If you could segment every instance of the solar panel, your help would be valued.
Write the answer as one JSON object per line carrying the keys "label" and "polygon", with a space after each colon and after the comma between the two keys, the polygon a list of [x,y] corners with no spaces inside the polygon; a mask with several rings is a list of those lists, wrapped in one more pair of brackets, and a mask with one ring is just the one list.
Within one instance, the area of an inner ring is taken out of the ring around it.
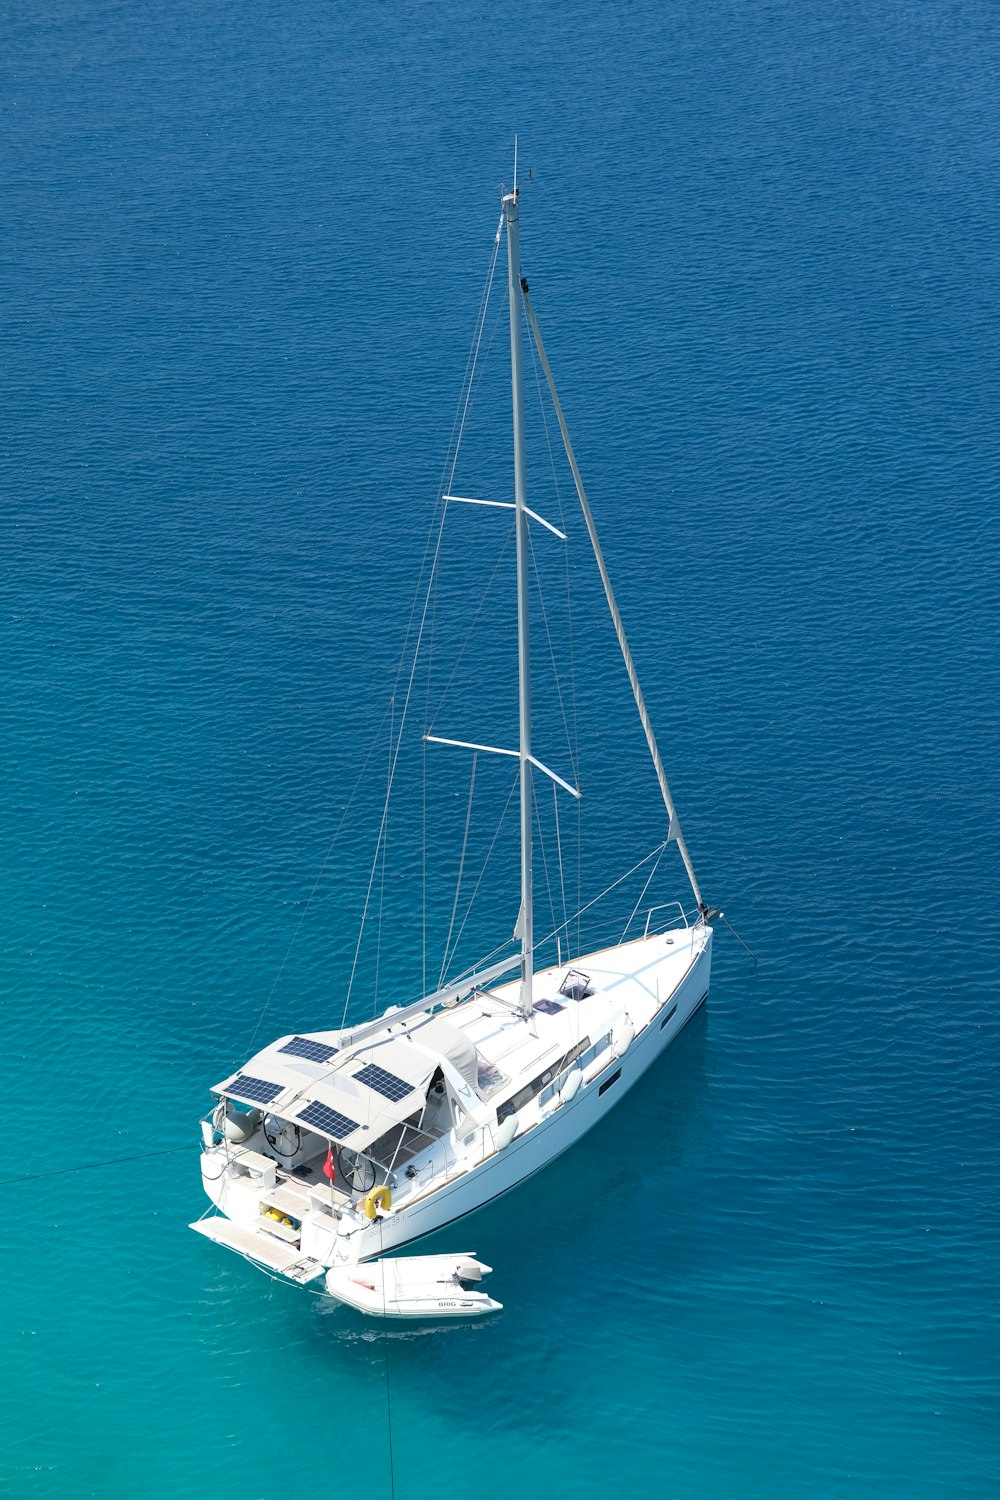
{"label": "solar panel", "polygon": [[283,1091],[283,1085],[240,1073],[228,1087],[226,1091],[261,1104],[267,1104]]}
{"label": "solar panel", "polygon": [[283,1053],[292,1055],[320,1063],[327,1062],[338,1053],[338,1048],[308,1038],[296,1036],[278,1050]]}
{"label": "solar panel", "polygon": [[304,1110],[299,1113],[298,1117],[303,1123],[314,1126],[320,1131],[338,1140],[343,1140],[358,1128],[358,1123],[335,1110],[315,1100]]}
{"label": "solar panel", "polygon": [[414,1090],[413,1085],[382,1068],[374,1064],[369,1064],[353,1075],[356,1080],[394,1102],[400,1101]]}

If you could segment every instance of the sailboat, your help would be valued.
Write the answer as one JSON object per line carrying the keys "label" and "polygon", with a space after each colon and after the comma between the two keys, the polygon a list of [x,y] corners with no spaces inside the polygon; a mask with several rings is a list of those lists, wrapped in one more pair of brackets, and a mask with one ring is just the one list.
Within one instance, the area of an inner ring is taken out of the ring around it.
{"label": "sailboat", "polygon": [[[514,951],[364,1023],[279,1037],[212,1088],[213,1106],[202,1122],[201,1173],[212,1208],[190,1227],[276,1276],[301,1285],[324,1279],[327,1292],[366,1311],[392,1316],[477,1315],[500,1305],[472,1286],[487,1269],[472,1254],[384,1258],[460,1220],[536,1175],[596,1126],[667,1049],[708,998],[714,912],[702,899],[621,619],[520,260],[518,186],[503,194],[494,254],[506,229],[512,395],[514,500],[477,502],[515,511],[519,734],[515,749],[424,735],[428,741],[516,757],[519,772],[520,896]],[[580,791],[534,756],[532,745],[529,525],[537,522],[564,536],[527,505],[523,331],[525,322],[539,356],[666,812],[667,832],[660,846],[677,845],[694,900],[649,910],[631,937],[588,952],[557,953],[557,963],[535,969],[532,776],[539,774],[576,799]]]}

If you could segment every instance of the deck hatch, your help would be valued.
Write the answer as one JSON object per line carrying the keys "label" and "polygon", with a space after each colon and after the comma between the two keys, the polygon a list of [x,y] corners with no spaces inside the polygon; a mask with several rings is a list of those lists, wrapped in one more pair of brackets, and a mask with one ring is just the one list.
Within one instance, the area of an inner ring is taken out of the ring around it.
{"label": "deck hatch", "polygon": [[278,1049],[282,1053],[295,1056],[319,1063],[326,1063],[338,1053],[338,1048],[304,1037],[296,1036]]}
{"label": "deck hatch", "polygon": [[298,1115],[298,1119],[304,1123],[337,1140],[343,1141],[359,1128],[358,1123],[336,1110],[317,1101],[313,1101]]}
{"label": "deck hatch", "polygon": [[283,1091],[283,1085],[241,1073],[226,1087],[226,1092],[262,1104],[268,1104]]}
{"label": "deck hatch", "polygon": [[369,1064],[353,1075],[354,1079],[393,1102],[398,1102],[414,1091],[414,1085],[375,1064]]}

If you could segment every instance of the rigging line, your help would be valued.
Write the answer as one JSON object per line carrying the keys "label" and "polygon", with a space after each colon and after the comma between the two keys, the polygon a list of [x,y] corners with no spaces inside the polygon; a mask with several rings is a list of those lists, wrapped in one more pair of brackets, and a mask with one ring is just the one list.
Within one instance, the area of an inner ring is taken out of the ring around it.
{"label": "rigging line", "polygon": [[[436,560],[434,518],[440,508],[439,530],[443,526],[446,507],[440,497],[435,503],[434,511],[418,573],[409,615],[403,637],[403,641],[393,686],[393,696],[397,695],[405,664],[409,658],[408,646],[419,602],[430,585]],[[428,561],[434,549],[435,556],[430,565],[431,570],[428,575]]]}
{"label": "rigging line", "polygon": [[[473,336],[442,467],[438,493],[439,497],[450,491],[472,398],[472,390],[498,255],[503,219],[501,213],[475,323]],[[432,528],[426,545],[406,631],[394,688],[394,693],[398,688],[408,654],[407,648],[422,591],[421,587],[434,533]],[[429,591],[432,583],[440,545],[435,548],[435,560],[427,586]],[[442,501],[440,527],[442,528],[447,507]]]}
{"label": "rigging line", "polygon": [[[497,333],[507,307],[507,297],[505,288],[502,301],[496,313],[481,366],[476,376],[476,384],[471,396],[470,405],[471,412],[481,390],[486,368],[496,340]],[[449,484],[449,493],[452,488]]]}
{"label": "rigging line", "polygon": [[[496,339],[497,332],[507,306],[506,290],[494,319],[484,355],[478,369],[474,373],[470,387],[465,418],[466,423],[481,390],[486,368]],[[442,485],[442,494],[451,493],[458,461],[458,449],[455,456],[447,486]]]}
{"label": "rigging line", "polygon": [[421,981],[423,993],[427,993],[427,801],[427,743],[425,739],[421,741],[421,792],[422,798],[421,821],[421,924],[422,938]]}
{"label": "rigging line", "polygon": [[421,561],[408,618],[393,686],[393,696],[397,696],[405,665],[409,658],[408,647],[419,603],[431,586],[437,561],[438,547],[433,519],[440,512],[438,520],[438,532],[443,528],[446,509],[444,502],[439,498],[436,502]]}
{"label": "rigging line", "polygon": [[534,826],[537,831],[537,842],[541,853],[543,870],[549,901],[551,918],[555,923],[556,913],[549,873],[545,842],[543,837],[540,811],[534,785],[532,785],[532,803],[534,818]]}
{"label": "rigging line", "polygon": [[[368,888],[352,973],[345,1002],[342,1025],[346,1020],[368,908],[374,873],[387,822],[389,805],[396,767],[403,740],[421,646],[427,622],[427,617],[439,563],[447,505],[442,503],[429,576],[412,655],[404,700],[395,741],[391,745],[388,785],[376,846],[376,853]],[[478,356],[483,324],[498,253],[499,231],[495,243],[477,331],[472,367],[474,372]],[[449,490],[454,474],[471,395],[471,384],[466,392],[464,408],[448,484]],[[405,644],[396,680],[397,688],[400,681],[407,653]]]}
{"label": "rigging line", "polygon": [[[534,547],[529,530],[528,537],[528,550],[540,605],[550,659],[552,664],[557,698],[560,707],[569,754],[572,761],[573,745],[560,684],[561,675],[555,653],[548,618],[548,613],[545,601],[545,594],[537,564]],[[580,780],[578,765],[572,764],[573,779],[579,785]]]}
{"label": "rigging line", "polygon": [[393,758],[393,748],[398,753],[399,745],[394,746],[390,732],[389,750],[390,764],[386,796],[383,803],[382,812],[376,843],[361,919],[341,1023],[341,1029],[345,1025],[360,953],[373,888],[386,829],[394,763]]}
{"label": "rigging line", "polygon": [[267,998],[261,1011],[248,1045],[251,1052],[264,1019],[275,994],[305,918],[316,895],[335,845],[359,790],[390,710],[391,702],[386,709],[371,742],[363,764],[330,842],[312,889],[300,916]]}
{"label": "rigging line", "polygon": [[149,1152],[142,1152],[97,1162],[80,1163],[76,1165],[13,1177],[8,1179],[0,1180],[0,1187],[4,1187],[36,1181],[63,1175],[68,1175],[118,1164],[128,1164],[191,1150],[191,1145],[187,1143],[176,1147]]}
{"label": "rigging line", "polygon": [[389,805],[395,770],[403,740],[403,731],[409,707],[421,642],[426,622],[431,587],[438,560],[443,532],[444,512],[443,507],[441,523],[438,530],[434,561],[432,565],[431,580],[425,599],[407,683],[407,689],[400,720],[400,726],[394,745],[390,740],[390,767],[386,794],[376,844],[376,848],[367,890],[355,954],[341,1024],[344,1025],[351,996],[375,872],[387,822]]}
{"label": "rigging line", "polygon": [[[567,657],[569,665],[568,687],[573,728],[571,735],[567,724],[566,729],[575,780],[580,783],[580,762],[578,708],[576,691],[575,648],[573,626],[573,593],[571,575],[570,547],[563,548],[565,576]],[[548,453],[553,484],[562,527],[568,534],[569,528],[556,466],[546,406],[541,389],[533,334],[527,341]],[[582,890],[582,809],[578,799],[576,808],[577,828],[577,882],[576,899],[579,907]],[[560,706],[565,724],[566,712],[560,695]],[[557,673],[557,685],[563,675]],[[581,936],[578,931],[578,948]]]}
{"label": "rigging line", "polygon": [[496,267],[504,217],[501,213],[475,322],[474,329],[455,412],[442,466],[439,493],[442,495],[450,490],[450,483],[445,483],[449,470],[453,479],[465,424],[468,414],[478,355]]}
{"label": "rigging line", "polygon": [[[423,993],[427,993],[428,899],[427,822],[427,778],[428,768],[426,739],[421,737],[421,952],[421,984]],[[426,657],[426,667],[423,684],[423,718],[425,723],[429,712],[431,693],[434,623],[432,619],[431,637]]]}
{"label": "rigging line", "polygon": [[[578,785],[581,781],[574,643],[572,619],[573,594],[570,570],[570,550],[568,544],[564,549],[567,653],[569,661],[569,678],[568,687],[573,728],[571,733],[561,689],[561,673],[556,669],[557,694],[567,739],[574,778]],[[563,529],[569,531],[555,460],[546,406],[542,394],[533,336],[528,338],[528,345],[556,500]],[[576,808],[577,828],[577,881],[576,900],[579,907],[582,888],[582,810],[578,799]],[[554,804],[563,908],[564,927],[568,926],[558,802],[555,797]],[[547,613],[542,612],[547,635],[549,631]],[[550,655],[554,656],[550,639]],[[580,946],[580,930],[576,945]],[[536,566],[536,579],[539,583]]]}
{"label": "rigging line", "polygon": [[[481,384],[484,370],[493,346],[500,321],[506,304],[506,299],[498,310],[484,357],[478,375],[474,374],[474,382],[470,384],[463,416],[462,433]],[[441,491],[443,509],[441,524],[443,529],[448,503],[444,497],[453,491],[460,447],[456,447],[451,465],[450,476],[446,479],[442,474]],[[431,614],[428,651],[428,705],[430,701],[430,687],[432,679],[432,661],[435,643],[437,618],[436,592]],[[456,662],[435,712],[439,713],[458,667]],[[439,557],[428,584],[428,589],[434,588],[438,578],[439,568]],[[461,656],[465,650],[472,632],[471,626],[469,636],[463,644]],[[485,601],[484,596],[480,601],[480,611]],[[478,337],[481,343],[482,333],[480,329]]]}
{"label": "rigging line", "polygon": [[565,885],[559,816],[558,795],[558,789],[553,781],[552,786],[554,809],[554,816],[558,866],[562,905],[563,925],[566,926],[567,911]]}
{"label": "rigging line", "polygon": [[546,377],[581,507],[621,651],[668,817],[668,842],[672,837],[676,842],[697,903],[702,913],[706,909],[683,834],[638,677],[604,559],[592,514],[576,461],[565,419],[530,297],[526,288],[523,292],[523,302],[540,360]]}
{"label": "rigging line", "polygon": [[[451,987],[456,988],[463,985],[479,971],[483,970],[493,958],[502,953],[505,948],[509,948],[516,940],[513,934],[487,953],[479,957],[472,965],[468,965],[447,983]],[[515,955],[511,960],[511,967],[514,968],[519,960]]]}
{"label": "rigging line", "polygon": [[620,941],[624,942],[625,936],[631,923],[639,909],[650,885],[655,875],[662,857],[662,851],[654,863],[637,901],[623,930]]}
{"label": "rigging line", "polygon": [[[324,874],[335,844],[365,773],[369,760],[380,735],[385,722],[385,715],[383,717],[345,810],[334,834],[313,888],[299,921],[269,994],[260,1014],[250,1042],[252,1048],[281,978],[303,922]],[[442,502],[440,520],[435,540],[433,528],[427,542],[421,567],[421,580],[425,571],[433,540],[434,544],[429,576],[412,663],[403,714],[400,725],[400,743],[406,710],[409,701],[420,643],[426,621],[427,601],[433,587],[434,578],[438,563],[445,516],[447,507]],[[503,218],[502,213],[494,243],[488,275],[481,302],[473,348],[470,358],[472,372],[474,373],[497,260]],[[421,592],[419,581],[404,639],[404,646],[396,676],[397,688],[402,676],[407,655],[406,646],[411,634]],[[463,381],[464,406],[460,395],[455,421],[459,422],[459,412],[461,412],[461,421],[459,441],[467,418],[471,393],[471,375],[468,385]],[[457,461],[458,447],[456,446],[451,465],[451,473],[453,477]],[[395,691],[389,704],[395,703]],[[382,830],[380,827],[379,844],[381,841]],[[443,471],[447,472],[447,459]],[[398,755],[398,744],[395,753]],[[354,975],[352,968],[352,984]],[[346,1020],[346,1004],[344,1015]],[[467,370],[471,367],[467,363]],[[395,762],[393,758],[393,770]]]}
{"label": "rigging line", "polygon": [[[486,280],[477,313],[472,341],[439,484],[439,497],[451,492],[465,429],[473,400],[479,356],[498,255],[503,218],[501,213]],[[435,557],[427,585],[428,594],[433,589],[440,555],[440,533],[435,550]],[[428,696],[436,614],[436,604],[432,611],[430,637],[431,648],[428,661]],[[441,498],[440,529],[442,533],[447,512],[447,503]],[[408,627],[399,672],[406,657],[410,633]],[[419,584],[413,605],[414,612],[421,590]],[[487,350],[487,358],[495,336],[495,326]]]}
{"label": "rigging line", "polygon": [[427,590],[422,608],[407,681],[406,693],[399,722],[399,729],[391,749],[389,778],[376,845],[376,849],[362,916],[362,920],[342,1017],[341,1026],[345,1024],[352,991],[379,851],[385,830],[396,766],[403,741],[404,732],[430,603],[434,590],[433,585],[439,562],[447,505],[442,505]]}
{"label": "rigging line", "polygon": [[473,755],[463,840],[458,870],[455,894],[438,982],[438,989],[444,985],[449,957],[449,949],[459,901],[470,828],[478,757],[477,751]]}
{"label": "rigging line", "polygon": [[[402,744],[422,642],[439,563],[447,508],[447,503],[442,503],[428,580],[410,664],[405,697],[400,717],[399,728],[394,743],[390,742],[390,768],[387,788],[372,867],[341,1024],[345,1023],[352,992],[375,872],[386,826],[395,770]],[[471,388],[467,393],[458,442],[459,447],[471,394]],[[497,239],[487,286],[491,287],[496,261]],[[398,688],[407,651],[405,645],[396,680]],[[449,482],[449,489],[457,463],[458,447],[456,447]],[[482,332],[482,317],[476,341],[474,368]]]}
{"label": "rigging line", "polygon": [[[582,949],[582,923],[580,919],[582,915],[580,904],[582,893],[582,814],[581,803],[578,798],[576,807],[577,827],[576,847],[577,851],[576,889],[577,911],[577,953]],[[567,928],[571,925],[567,922]]]}
{"label": "rigging line", "polygon": [[[476,383],[476,372],[497,260],[503,221],[501,213],[486,280],[478,309],[472,342],[463,378],[461,390],[441,472],[438,492],[442,509],[441,526],[443,526],[448,504],[442,499],[444,495],[451,492],[465,428],[472,405]],[[428,700],[436,614],[436,608],[432,612],[428,666]],[[496,322],[487,349],[487,359],[496,334]],[[406,643],[410,640],[408,627],[401,663],[406,659]],[[428,590],[433,586],[434,576],[433,571],[428,581]],[[420,587],[418,583],[413,610],[420,595]]]}
{"label": "rigging line", "polygon": [[753,952],[736,931],[723,912],[717,912],[717,916],[729,930],[752,959],[754,964],[757,965],[759,961],[758,956]]}
{"label": "rigging line", "polygon": [[[378,1005],[381,958],[382,921],[384,904],[385,874],[387,860],[388,826],[382,845],[380,880],[378,921],[376,933],[376,950],[374,984],[373,988],[374,992],[372,1018],[374,1020]],[[390,723],[389,743],[390,751],[393,739],[393,722],[391,718]],[[390,771],[387,765],[387,776]],[[387,785],[387,798],[389,789]]]}
{"label": "rigging line", "polygon": [[[423,676],[423,709],[422,718],[425,725],[429,714],[433,688],[435,651],[439,597],[440,591],[439,582],[435,579],[432,583],[433,590],[428,637],[424,655],[426,666]],[[424,842],[422,852],[422,862],[424,885],[424,932],[426,944],[426,884],[427,862],[426,835],[427,761],[427,743],[421,735],[423,791],[423,806]],[[446,503],[442,501],[443,511],[447,510]]]}
{"label": "rigging line", "polygon": [[485,607],[487,599],[500,571],[515,533],[515,523],[513,520],[486,587],[482,593],[467,634],[457,654],[450,674],[437,702],[432,715],[429,714],[428,730],[433,729],[440,714],[481,615]]}
{"label": "rigging line", "polygon": [[[665,839],[632,867],[577,911],[564,926],[568,926],[599,902],[613,890],[664,850],[670,841]],[[564,928],[560,927],[547,934],[540,942],[546,942],[557,935]]]}
{"label": "rigging line", "polygon": [[515,772],[507,798],[474,888],[470,898],[449,959],[457,952],[477,895],[486,873],[487,868],[519,781],[520,771]]}
{"label": "rigging line", "polygon": [[[569,526],[562,500],[545,404],[542,395],[533,337],[529,337],[527,341],[548,454],[555,495],[563,530],[568,532]],[[569,570],[569,545],[563,549],[566,562],[566,581],[567,621],[569,625],[570,606],[572,597]],[[578,748],[575,741],[571,738],[565,709],[560,691],[559,701],[572,757]],[[575,679],[571,673],[570,684],[573,690],[574,724],[576,711],[575,698]],[[574,763],[574,778],[579,782],[578,768]],[[558,689],[560,675],[557,670],[556,680]],[[546,617],[546,628],[548,632],[548,622]],[[538,575],[536,566],[536,581]],[[550,654],[552,649],[550,640]]]}
{"label": "rigging line", "polygon": [[563,530],[567,529],[566,511],[563,505],[545,403],[542,394],[533,339],[529,338],[528,343],[539,406],[550,463],[550,467],[559,513],[563,523]]}
{"label": "rigging line", "polygon": [[[444,471],[442,475],[441,484],[442,501],[445,514],[447,510],[447,501],[443,500],[443,496],[452,492],[454,485],[454,477],[456,473],[462,434],[483,377],[483,373],[491,352],[501,318],[506,305],[506,297],[502,302],[495,318],[486,351],[477,375],[474,368],[466,397],[462,423],[462,431],[452,459],[450,474],[446,483]],[[436,595],[431,614],[431,626],[429,634],[428,665],[428,685],[427,702],[429,707],[432,676],[432,661],[435,638],[437,615]],[[458,667],[458,662],[456,662],[442,696],[438,703],[435,714],[439,713]],[[477,327],[476,344],[477,358],[484,328],[480,323]],[[482,310],[482,320],[485,320],[486,305],[484,302]],[[492,282],[492,272],[485,296],[487,296]],[[469,637],[466,638],[460,657],[465,651]],[[480,601],[480,611],[485,601],[485,595]],[[427,587],[433,587],[433,577]],[[471,638],[472,626],[468,634]],[[442,516],[442,527],[444,521]]]}
{"label": "rigging line", "polygon": [[471,366],[467,365],[468,377],[466,384],[464,405],[456,439],[454,443],[453,454],[447,487],[443,492],[450,492],[456,469],[458,456],[463,438],[471,402],[482,335],[498,258],[504,220],[503,211],[501,213],[493,245],[486,283],[481,301],[476,331]]}
{"label": "rigging line", "polygon": [[[506,296],[498,310],[478,375],[474,374],[474,382],[470,384],[463,416],[462,433],[482,382],[483,374],[493,346],[501,319],[506,306]],[[441,484],[441,494],[444,514],[441,523],[443,527],[448,502],[444,497],[451,494],[454,488],[454,478],[457,468],[460,448],[456,446],[450,472],[446,482],[443,474]],[[430,639],[430,654],[433,655],[436,619],[436,601],[432,613]],[[482,329],[477,337],[481,343]],[[434,576],[428,586],[433,586]]]}
{"label": "rigging line", "polygon": [[[573,758],[582,773],[579,726],[579,710],[575,664],[574,608],[575,596],[572,586],[570,550],[568,546],[564,549],[567,638],[566,642],[569,673],[568,689],[572,722],[572,744]],[[582,812],[581,799],[577,799],[576,812],[576,887],[575,898],[578,909],[582,898]],[[581,935],[578,924],[578,950]]]}

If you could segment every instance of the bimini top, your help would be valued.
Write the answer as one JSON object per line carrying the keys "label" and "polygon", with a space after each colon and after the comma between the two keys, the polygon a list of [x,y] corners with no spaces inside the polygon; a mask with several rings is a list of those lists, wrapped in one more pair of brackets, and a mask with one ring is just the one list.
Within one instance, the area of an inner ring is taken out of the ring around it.
{"label": "bimini top", "polygon": [[283,1037],[252,1057],[241,1070],[214,1088],[212,1092],[244,1103],[264,1107],[267,1111],[358,1151],[422,1109],[428,1085],[440,1061],[435,1048],[421,1046],[407,1031],[341,1050],[338,1032]]}

